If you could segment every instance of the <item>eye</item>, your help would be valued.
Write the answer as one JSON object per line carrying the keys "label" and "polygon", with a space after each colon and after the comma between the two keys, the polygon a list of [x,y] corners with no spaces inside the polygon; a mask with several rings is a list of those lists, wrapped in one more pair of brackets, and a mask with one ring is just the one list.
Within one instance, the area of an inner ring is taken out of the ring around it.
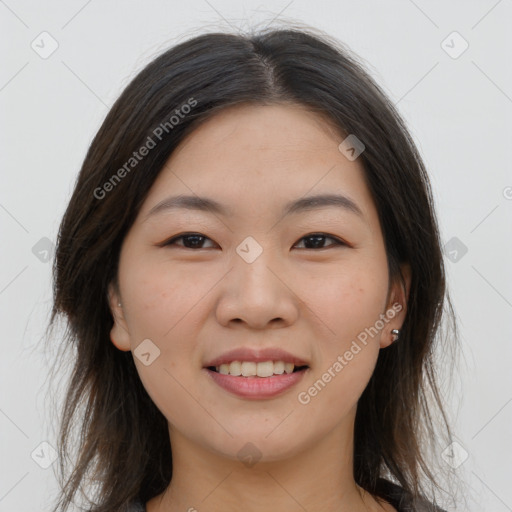
{"label": "eye", "polygon": [[[168,241],[163,243],[162,246],[170,246],[175,245],[189,249],[202,249],[205,240],[210,240],[209,238],[199,233],[188,233],[173,238]],[[177,244],[176,242],[181,239],[184,243],[182,244]]]}
{"label": "eye", "polygon": [[[305,249],[322,248],[328,248],[333,246],[337,246],[346,245],[343,241],[335,237],[330,236],[322,233],[314,233],[304,237],[300,239],[300,241],[304,240],[308,241],[309,245],[312,245],[312,247],[305,247]],[[334,244],[330,244],[326,247],[322,247],[323,243],[327,239],[334,240]]]}
{"label": "eye", "polygon": [[[204,249],[204,242],[211,239],[199,233],[188,233],[177,236],[160,245],[163,247],[166,246],[177,246],[189,249]],[[321,233],[314,233],[301,238],[299,242],[306,241],[304,249],[318,249],[347,245],[341,239]],[[328,238],[334,242],[325,247],[324,243]],[[184,243],[176,243],[181,240]]]}

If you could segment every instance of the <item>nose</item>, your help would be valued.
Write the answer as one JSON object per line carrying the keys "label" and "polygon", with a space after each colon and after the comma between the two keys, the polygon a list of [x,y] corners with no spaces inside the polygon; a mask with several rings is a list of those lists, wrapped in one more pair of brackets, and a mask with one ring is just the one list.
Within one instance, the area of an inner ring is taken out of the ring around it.
{"label": "nose", "polygon": [[301,302],[293,290],[293,278],[276,259],[270,257],[270,250],[264,250],[257,259],[249,263],[236,254],[233,259],[231,269],[221,283],[219,290],[220,295],[216,307],[216,315],[218,322],[224,326],[243,323],[255,330],[286,327],[294,323],[299,315],[299,306]]}

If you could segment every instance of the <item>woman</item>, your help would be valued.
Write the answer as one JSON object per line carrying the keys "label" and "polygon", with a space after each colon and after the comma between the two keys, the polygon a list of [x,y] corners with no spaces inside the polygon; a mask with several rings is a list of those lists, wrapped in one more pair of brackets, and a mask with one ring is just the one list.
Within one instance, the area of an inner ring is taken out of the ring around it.
{"label": "woman", "polygon": [[[72,378],[64,406],[59,447],[64,486],[56,510],[67,510],[79,489],[86,487],[93,511],[145,510],[151,512],[238,510],[379,511],[434,510],[436,482],[425,449],[437,436],[434,419],[441,419],[441,434],[451,438],[436,384],[433,355],[444,304],[448,304],[439,235],[428,178],[417,149],[392,104],[347,49],[326,37],[292,28],[247,35],[211,34],[196,37],[164,52],[137,75],[115,103],[90,146],[60,228],[55,266],[53,323],[59,315],[67,319],[69,344],[75,348]],[[81,435],[71,473],[63,463],[70,451],[72,424],[77,416]]]}

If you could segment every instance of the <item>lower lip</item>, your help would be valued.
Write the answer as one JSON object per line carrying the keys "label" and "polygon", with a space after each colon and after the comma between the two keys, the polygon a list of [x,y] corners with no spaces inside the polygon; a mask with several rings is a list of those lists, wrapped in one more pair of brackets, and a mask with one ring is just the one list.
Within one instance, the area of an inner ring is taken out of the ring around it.
{"label": "lower lip", "polygon": [[215,383],[227,391],[243,398],[254,399],[265,399],[274,397],[293,387],[302,379],[309,368],[289,374],[276,375],[269,377],[246,377],[221,374],[217,372],[204,368],[204,370],[208,373]]}

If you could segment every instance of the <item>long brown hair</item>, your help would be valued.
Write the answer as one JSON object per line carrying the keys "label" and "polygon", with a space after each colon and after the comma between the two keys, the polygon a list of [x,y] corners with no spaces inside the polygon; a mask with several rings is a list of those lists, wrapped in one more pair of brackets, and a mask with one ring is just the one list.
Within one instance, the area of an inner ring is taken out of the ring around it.
{"label": "long brown hair", "polygon": [[[202,35],[176,45],[150,62],[128,85],[109,112],[89,148],[59,230],[54,268],[54,302],[49,328],[53,328],[60,317],[65,323],[64,339],[73,365],[61,412],[58,444],[61,493],[54,511],[66,511],[79,491],[94,491],[93,510],[99,512],[124,511],[130,502],[145,502],[164,491],[172,478],[172,461],[167,422],[144,389],[130,352],[118,351],[108,338],[113,322],[107,295],[108,284],[115,283],[120,247],[155,179],[180,141],[206,119],[228,106],[244,103],[261,104],[290,103],[302,105],[330,120],[344,134],[355,134],[366,146],[360,157],[365,171],[365,178],[379,215],[387,253],[390,279],[400,279],[400,263],[409,263],[412,275],[405,322],[402,327],[400,341],[381,351],[372,377],[358,402],[354,444],[354,479],[371,494],[379,495],[379,478],[388,476],[416,498],[426,494],[428,487],[440,488],[424,450],[440,435],[447,440],[452,437],[439,392],[434,355],[438,347],[441,318],[447,312],[455,329],[455,318],[445,287],[444,265],[431,190],[425,167],[405,124],[392,103],[349,50],[341,44],[311,30],[290,28],[268,30],[245,35],[214,33]],[[155,144],[143,158],[132,161],[134,153],[151,139]]]}

